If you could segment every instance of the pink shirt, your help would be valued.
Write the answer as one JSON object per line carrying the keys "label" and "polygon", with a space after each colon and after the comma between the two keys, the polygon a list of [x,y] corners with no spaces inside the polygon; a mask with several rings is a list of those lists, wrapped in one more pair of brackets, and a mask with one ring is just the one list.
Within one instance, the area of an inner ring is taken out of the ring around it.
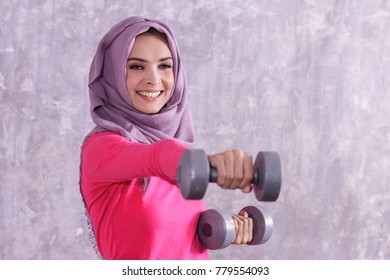
{"label": "pink shirt", "polygon": [[[84,199],[94,230],[99,251],[105,259],[209,259],[208,252],[199,242],[197,232],[197,225],[200,214],[206,209],[201,200],[186,200],[182,198],[179,188],[175,185],[176,172],[182,152],[187,148],[181,144],[171,139],[162,140],[153,144],[142,144],[129,141],[117,133],[109,132],[103,132],[91,136],[84,145],[82,150],[81,189]],[[137,178],[152,177],[146,191],[142,183]]]}

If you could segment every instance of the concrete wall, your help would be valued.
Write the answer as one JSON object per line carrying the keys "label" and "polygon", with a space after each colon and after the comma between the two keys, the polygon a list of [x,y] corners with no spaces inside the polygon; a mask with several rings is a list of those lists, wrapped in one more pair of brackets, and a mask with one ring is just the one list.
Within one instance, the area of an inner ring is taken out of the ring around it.
{"label": "concrete wall", "polygon": [[130,15],[143,15],[163,20],[173,28],[179,42],[187,71],[191,103],[197,135],[197,147],[213,152],[239,147],[255,155],[260,150],[274,150],[280,153],[283,166],[283,190],[276,203],[258,203],[252,195],[245,195],[237,191],[223,191],[214,186],[209,188],[205,200],[209,208],[224,208],[233,213],[250,204],[262,205],[270,210],[274,219],[274,234],[269,242],[261,246],[231,246],[227,249],[210,252],[213,259],[390,259],[390,79],[388,73],[390,66],[390,1],[283,0],[279,1],[255,0],[193,1],[171,0],[155,1],[55,0],[1,0],[0,5],[0,259],[96,259],[88,240],[86,223],[78,187],[79,151],[82,138],[94,126],[90,120],[87,80],[90,63],[97,44],[101,37],[113,24]]}

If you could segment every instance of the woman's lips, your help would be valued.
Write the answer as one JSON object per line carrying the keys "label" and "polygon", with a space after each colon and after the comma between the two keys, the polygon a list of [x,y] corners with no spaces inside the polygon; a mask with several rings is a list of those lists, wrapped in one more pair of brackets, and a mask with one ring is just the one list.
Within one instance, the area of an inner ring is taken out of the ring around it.
{"label": "woman's lips", "polygon": [[143,97],[152,98],[152,99],[156,98],[161,95],[163,91],[136,91],[137,94],[143,96]]}

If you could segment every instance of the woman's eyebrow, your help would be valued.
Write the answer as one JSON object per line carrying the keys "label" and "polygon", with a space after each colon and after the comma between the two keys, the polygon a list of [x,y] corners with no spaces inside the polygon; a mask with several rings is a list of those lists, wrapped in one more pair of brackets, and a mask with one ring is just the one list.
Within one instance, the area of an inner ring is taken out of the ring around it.
{"label": "woman's eyebrow", "polygon": [[165,57],[163,58],[162,58],[159,60],[160,62],[168,60],[173,60],[172,57]]}
{"label": "woman's eyebrow", "polygon": [[[147,60],[141,58],[135,57],[129,57],[127,61],[133,60],[143,62],[147,62]],[[168,60],[173,60],[172,57],[165,57],[160,59],[159,58],[159,62],[165,61]]]}

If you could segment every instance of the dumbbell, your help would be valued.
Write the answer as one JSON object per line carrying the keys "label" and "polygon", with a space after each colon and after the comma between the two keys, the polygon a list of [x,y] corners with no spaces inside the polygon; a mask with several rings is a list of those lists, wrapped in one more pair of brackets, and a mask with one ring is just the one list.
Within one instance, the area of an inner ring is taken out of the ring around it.
{"label": "dumbbell", "polygon": [[[219,209],[209,209],[202,213],[199,219],[197,231],[199,240],[204,247],[211,250],[221,249],[230,245],[234,239],[235,231],[235,226],[234,221],[227,211]],[[248,206],[242,209],[242,210],[246,211],[253,222],[253,239],[247,244],[254,245],[263,244],[269,240],[273,231],[273,221],[271,216],[265,208],[260,208],[253,206]]]}
{"label": "dumbbell", "polygon": [[[209,182],[217,182],[218,175],[216,168],[211,167],[206,154],[203,150],[197,149],[188,149],[183,152],[180,160],[177,175],[177,180],[182,196],[186,199],[202,199],[206,191]],[[281,187],[281,164],[279,154],[276,152],[259,152],[254,163],[254,177],[252,182],[255,195],[258,201],[276,201],[279,195]]]}

